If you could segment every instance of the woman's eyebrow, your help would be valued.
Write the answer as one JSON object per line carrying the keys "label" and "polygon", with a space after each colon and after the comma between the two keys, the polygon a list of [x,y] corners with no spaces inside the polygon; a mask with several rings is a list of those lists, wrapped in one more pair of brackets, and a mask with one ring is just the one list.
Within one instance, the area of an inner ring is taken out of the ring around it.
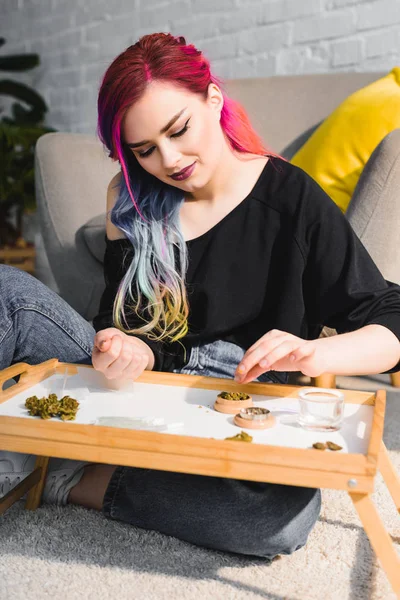
{"label": "woman's eyebrow", "polygon": [[[172,118],[166,125],[166,126],[161,129],[160,133],[165,133],[178,119],[183,113],[186,109],[188,107],[186,107],[183,109],[173,117]],[[149,143],[149,140],[145,140],[137,143],[127,143],[127,146],[131,148],[135,148],[143,145]]]}

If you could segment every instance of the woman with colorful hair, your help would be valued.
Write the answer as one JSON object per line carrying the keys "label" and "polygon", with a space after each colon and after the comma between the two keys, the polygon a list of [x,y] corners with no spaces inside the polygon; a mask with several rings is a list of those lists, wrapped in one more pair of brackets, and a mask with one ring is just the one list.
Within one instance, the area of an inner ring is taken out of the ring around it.
{"label": "woman with colorful hair", "polygon": [[[90,363],[110,379],[136,379],[145,369],[230,378],[240,381],[287,382],[289,371],[299,371],[311,377],[327,372],[343,375],[400,371],[400,287],[385,281],[341,212],[316,183],[302,171],[268,150],[253,129],[243,108],[227,96],[202,53],[181,38],[161,33],[145,36],[118,56],[106,71],[98,94],[99,135],[111,158],[120,163],[121,171],[110,183],[107,196],[106,251],[104,265],[106,286],[93,328],[54,293],[28,275],[8,267],[1,268],[0,345],[1,368],[22,360],[34,365],[54,356],[65,362]],[[318,517],[320,508],[320,491],[315,489],[51,458],[42,501],[60,504],[73,503],[102,511],[107,517],[162,532],[205,547],[272,559],[279,554],[288,554],[303,546]],[[0,451],[0,496],[33,470],[35,456]],[[338,330],[336,337],[318,338],[324,325]]]}

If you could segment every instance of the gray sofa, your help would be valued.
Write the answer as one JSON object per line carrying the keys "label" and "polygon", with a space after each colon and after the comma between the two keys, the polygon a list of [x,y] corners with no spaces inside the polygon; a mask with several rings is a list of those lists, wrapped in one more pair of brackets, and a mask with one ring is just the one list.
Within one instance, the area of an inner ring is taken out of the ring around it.
{"label": "gray sofa", "polygon": [[[50,133],[40,138],[36,148],[36,194],[44,246],[60,295],[84,317],[90,321],[97,312],[99,299],[104,287],[102,265],[104,250],[106,190],[109,182],[120,167],[108,158],[99,141],[93,136],[68,133]],[[381,73],[337,73],[327,74],[235,80],[226,82],[227,92],[245,106],[256,128],[270,148],[290,158],[318,124],[344,99],[352,92],[381,77]],[[369,205],[368,190],[359,185],[348,211],[349,220],[387,279],[400,283],[400,247],[397,243],[400,203],[391,191],[386,191],[378,205]],[[399,129],[384,152],[397,154],[400,150]],[[383,188],[387,182],[387,175],[383,172],[377,184]]]}

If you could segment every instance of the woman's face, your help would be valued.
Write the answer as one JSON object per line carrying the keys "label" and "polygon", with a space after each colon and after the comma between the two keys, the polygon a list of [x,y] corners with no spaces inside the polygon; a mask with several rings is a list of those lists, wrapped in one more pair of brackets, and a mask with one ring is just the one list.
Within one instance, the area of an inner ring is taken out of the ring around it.
{"label": "woman's face", "polygon": [[[226,142],[220,124],[220,114],[223,104],[223,97],[218,87],[213,84],[209,86],[207,100],[199,96],[169,83],[155,81],[150,83],[141,99],[129,108],[125,116],[122,127],[123,140],[128,144],[142,167],[160,180],[190,193],[200,190],[210,181],[221,159],[223,149]],[[170,177],[190,167],[179,179]]]}

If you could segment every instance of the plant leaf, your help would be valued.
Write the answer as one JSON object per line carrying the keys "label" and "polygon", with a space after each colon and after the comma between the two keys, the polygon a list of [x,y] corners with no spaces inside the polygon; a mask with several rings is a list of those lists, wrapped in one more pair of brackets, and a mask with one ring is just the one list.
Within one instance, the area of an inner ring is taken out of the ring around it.
{"label": "plant leaf", "polygon": [[25,109],[21,104],[14,103],[12,107],[12,116],[13,114],[15,124],[24,125],[33,125],[38,123],[42,121],[44,117],[44,112],[35,107],[30,110]]}
{"label": "plant leaf", "polygon": [[10,71],[17,72],[29,70],[34,68],[40,64],[40,60],[38,54],[33,54],[19,55],[0,56],[0,70],[5,71]]}
{"label": "plant leaf", "polygon": [[10,80],[0,80],[0,95],[7,95],[12,96],[17,99],[22,101],[44,112],[48,111],[47,110],[47,106],[45,102],[41,96],[36,92],[32,89],[24,84]]}

